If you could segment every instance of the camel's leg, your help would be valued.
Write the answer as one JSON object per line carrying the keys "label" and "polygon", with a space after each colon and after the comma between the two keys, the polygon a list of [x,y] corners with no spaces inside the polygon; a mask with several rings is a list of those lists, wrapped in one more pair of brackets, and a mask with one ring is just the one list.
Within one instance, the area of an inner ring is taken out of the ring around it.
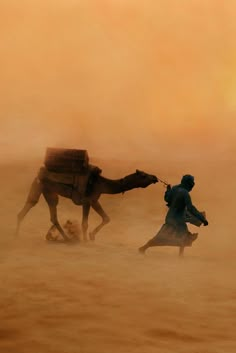
{"label": "camel's leg", "polygon": [[83,211],[82,222],[82,226],[83,240],[86,241],[87,241],[87,235],[88,223],[88,219],[90,208],[90,204],[88,203],[84,204],[83,205]]}
{"label": "camel's leg", "polygon": [[180,246],[179,249],[179,256],[182,257],[183,257],[184,253],[184,249],[185,247],[184,246]]}
{"label": "camel's leg", "polygon": [[46,235],[46,240],[48,240],[53,241],[58,239],[53,238],[51,233],[52,231],[55,227],[54,223],[49,229]]}
{"label": "camel's leg", "polygon": [[40,196],[42,192],[42,185],[38,178],[36,178],[33,182],[31,186],[30,191],[25,204],[23,208],[19,213],[17,216],[17,222],[16,235],[18,235],[21,223],[26,215],[32,207],[33,207],[38,203]]}
{"label": "camel's leg", "polygon": [[44,192],[44,196],[49,207],[50,213],[50,219],[52,223],[52,225],[47,233],[46,238],[48,239],[50,238],[50,234],[52,230],[54,227],[58,229],[59,233],[61,234],[65,241],[69,241],[70,240],[65,233],[63,229],[59,223],[57,215],[57,212],[58,196],[59,195],[55,194]]}
{"label": "camel's leg", "polygon": [[102,217],[102,221],[93,231],[89,233],[90,239],[91,240],[95,240],[95,235],[100,231],[103,226],[110,222],[110,219],[103,209],[98,201],[95,201],[91,203],[92,208]]}

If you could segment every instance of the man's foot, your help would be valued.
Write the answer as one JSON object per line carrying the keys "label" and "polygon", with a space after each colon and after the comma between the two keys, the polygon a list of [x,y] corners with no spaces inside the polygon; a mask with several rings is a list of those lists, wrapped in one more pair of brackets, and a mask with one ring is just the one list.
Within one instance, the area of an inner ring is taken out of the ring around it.
{"label": "man's foot", "polygon": [[144,254],[145,254],[146,249],[145,246],[143,246],[138,249],[139,253]]}

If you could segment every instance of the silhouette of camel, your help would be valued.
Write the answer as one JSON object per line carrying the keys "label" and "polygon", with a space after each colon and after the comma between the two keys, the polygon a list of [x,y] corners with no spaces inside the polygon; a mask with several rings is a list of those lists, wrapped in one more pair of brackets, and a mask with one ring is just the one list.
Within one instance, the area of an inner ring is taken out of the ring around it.
{"label": "silhouette of camel", "polygon": [[81,205],[83,209],[82,216],[82,227],[83,239],[87,240],[88,219],[90,208],[99,214],[103,221],[89,233],[90,240],[94,240],[97,232],[110,221],[110,219],[103,209],[98,200],[101,194],[119,194],[135,188],[145,188],[150,185],[159,182],[156,176],[148,174],[137,169],[135,173],[128,175],[121,179],[115,180],[108,179],[104,177],[99,173],[91,175],[91,178],[88,182],[89,187],[86,192],[84,197],[82,199],[79,190],[75,190],[73,183],[67,184],[53,181],[46,178],[42,178],[40,172],[34,180],[32,184],[25,204],[23,208],[19,213],[17,217],[17,226],[16,233],[18,234],[21,222],[32,207],[37,204],[42,193],[49,207],[50,214],[50,218],[52,225],[48,231],[46,237],[47,240],[53,240],[51,233],[53,229],[57,229],[64,239],[64,241],[70,241],[59,223],[57,213],[57,207],[59,199],[58,195],[71,199],[76,205]]}

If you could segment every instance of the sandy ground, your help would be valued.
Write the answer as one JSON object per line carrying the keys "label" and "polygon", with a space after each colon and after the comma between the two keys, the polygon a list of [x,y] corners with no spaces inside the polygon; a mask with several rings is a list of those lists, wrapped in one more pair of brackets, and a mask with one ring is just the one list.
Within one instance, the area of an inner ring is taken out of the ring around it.
{"label": "sandy ground", "polygon": [[[165,205],[162,200],[164,189],[159,183],[144,190],[133,190],[124,195],[102,196],[101,203],[113,221],[100,232],[94,243],[70,245],[46,243],[44,236],[50,224],[47,206],[43,198],[24,220],[19,238],[14,238],[15,219],[25,200],[31,182],[37,170],[37,161],[30,164],[3,165],[0,178],[2,189],[0,253],[1,286],[0,297],[0,352],[5,353],[145,353],[234,353],[236,349],[236,283],[234,217],[232,196],[235,192],[235,170],[229,162],[226,166],[230,172],[225,179],[225,164],[220,167],[216,163],[201,165],[201,175],[196,164],[167,164],[161,167],[137,163],[137,167],[169,179],[171,183],[177,183],[180,175],[191,170],[198,180],[191,197],[198,208],[207,212],[210,227],[199,228],[199,238],[194,245],[186,250],[184,259],[179,260],[176,248],[151,248],[144,257],[138,254],[137,248],[154,235],[161,225],[166,211]],[[119,178],[133,171],[135,163],[104,163],[103,176]],[[74,205],[68,200],[60,199],[59,214],[62,222],[69,218],[81,218],[81,208]],[[95,226],[100,220],[92,211],[90,219],[90,227]]]}

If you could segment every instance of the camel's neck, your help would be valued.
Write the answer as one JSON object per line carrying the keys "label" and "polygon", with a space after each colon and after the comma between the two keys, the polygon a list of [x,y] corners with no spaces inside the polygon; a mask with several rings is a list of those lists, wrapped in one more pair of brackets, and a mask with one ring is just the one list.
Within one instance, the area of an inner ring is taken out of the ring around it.
{"label": "camel's neck", "polygon": [[120,193],[139,187],[139,185],[136,185],[130,176],[125,177],[125,178],[114,180],[105,178],[101,176],[99,176],[99,179],[98,188],[101,193],[110,194],[116,194]]}

